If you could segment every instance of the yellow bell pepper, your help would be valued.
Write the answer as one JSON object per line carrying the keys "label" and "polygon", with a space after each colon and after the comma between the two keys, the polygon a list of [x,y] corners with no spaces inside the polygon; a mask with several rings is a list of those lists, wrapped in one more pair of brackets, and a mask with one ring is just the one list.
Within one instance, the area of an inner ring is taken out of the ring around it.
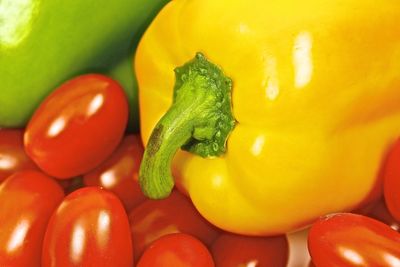
{"label": "yellow bell pepper", "polygon": [[379,181],[379,172],[388,148],[400,134],[400,6],[397,0],[261,0],[233,0],[229,1],[203,0],[174,0],[167,5],[155,19],[140,42],[135,59],[135,70],[138,78],[142,137],[147,146],[140,172],[140,182],[145,194],[152,198],[167,197],[175,182],[188,193],[200,213],[212,223],[226,230],[242,234],[269,235],[290,232],[305,226],[317,217],[327,213],[352,210],[370,197]]}

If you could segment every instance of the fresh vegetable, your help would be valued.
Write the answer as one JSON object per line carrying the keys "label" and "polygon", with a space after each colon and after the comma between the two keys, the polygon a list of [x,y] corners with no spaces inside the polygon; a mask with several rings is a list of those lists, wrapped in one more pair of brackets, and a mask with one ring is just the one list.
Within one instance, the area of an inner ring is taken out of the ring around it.
{"label": "fresh vegetable", "polygon": [[365,216],[348,213],[339,213],[323,217],[313,224],[310,230],[308,240],[308,245],[311,257],[313,262],[316,267],[346,267],[367,266],[394,267],[400,265],[400,234],[392,229],[387,225],[374,219]]}
{"label": "fresh vegetable", "polygon": [[[80,73],[105,70],[114,65],[123,64],[125,57],[130,56],[143,30],[158,11],[168,0],[121,0],[117,1],[95,0],[72,1],[66,0],[1,0],[0,5],[0,67],[1,79],[0,102],[0,127],[11,127],[24,126],[42,99],[64,81]],[[128,92],[132,111],[136,110],[135,94]],[[129,86],[127,91],[135,87]]]}
{"label": "fresh vegetable", "polygon": [[152,242],[161,237],[168,234],[180,232],[192,235],[202,241],[205,245],[210,246],[217,237],[220,232],[205,220],[197,211],[187,198],[175,190],[169,197],[163,200],[148,200],[138,206],[130,212],[129,217],[131,228],[132,238],[134,241],[134,252],[135,258],[139,258],[143,252]]}
{"label": "fresh vegetable", "polygon": [[388,225],[393,229],[397,231],[400,231],[400,222],[393,217],[388,210],[386,205],[383,199],[379,200],[366,215],[367,216],[378,220]]}
{"label": "fresh vegetable", "polygon": [[140,42],[135,59],[135,69],[138,78],[142,137],[146,147],[139,178],[145,194],[152,198],[166,198],[176,181],[187,191],[200,213],[212,223],[226,230],[242,234],[267,235],[283,233],[304,227],[319,216],[332,212],[353,210],[366,199],[376,198],[378,194],[371,196],[388,146],[398,137],[400,130],[400,22],[400,5],[395,1],[383,1],[378,4],[372,0],[327,1],[311,0],[256,1],[251,4],[243,0],[225,1],[202,0],[176,0],[167,4],[154,20]]}
{"label": "fresh vegetable", "polygon": [[138,87],[135,75],[132,75],[133,72],[131,56],[127,56],[120,61],[107,72],[104,74],[119,82],[123,88],[128,98],[129,102],[129,117],[128,121],[127,130],[130,133],[137,133],[140,131],[139,126],[139,118],[138,95]]}
{"label": "fresh vegetable", "polygon": [[197,239],[191,235],[180,233],[175,233],[164,236],[154,241],[151,245],[145,252],[139,261],[137,267],[172,267],[170,266],[179,267],[213,267],[215,266],[211,255],[207,248]]}
{"label": "fresh vegetable", "polygon": [[16,173],[7,178],[0,186],[0,266],[9,267],[29,266],[32,267],[41,267],[41,251],[47,224],[51,215],[63,198],[64,194],[62,188],[51,178],[37,171],[29,170],[24,170]]}
{"label": "fresh vegetable", "polygon": [[73,192],[65,198],[51,218],[44,238],[42,260],[42,267],[48,267],[52,266],[63,267],[71,266],[128,267],[133,267],[132,242],[130,236],[128,219],[122,204],[114,194],[105,190],[95,187],[86,187]]}
{"label": "fresh vegetable", "polygon": [[26,154],[24,150],[23,139],[23,131],[18,129],[0,129],[0,182],[1,182],[14,173],[20,170],[33,169],[37,169],[37,166],[33,162]]}
{"label": "fresh vegetable", "polygon": [[384,176],[384,196],[387,207],[390,212],[396,220],[400,222],[400,139],[398,139],[391,149],[389,154],[385,165]]}
{"label": "fresh vegetable", "polygon": [[238,267],[243,266],[272,267],[286,267],[288,260],[288,241],[285,235],[270,237],[257,237],[245,236],[228,233],[224,233],[219,236],[213,244],[211,249],[214,261],[217,267]]}
{"label": "fresh vegetable", "polygon": [[138,172],[143,152],[143,147],[139,135],[126,135],[118,147],[108,159],[102,163],[92,171],[84,175],[83,183],[87,186],[100,186],[111,191],[119,197],[128,212],[146,199],[140,188],[138,180]]}
{"label": "fresh vegetable", "polygon": [[86,74],[66,82],[53,92],[43,101],[30,120],[24,135],[24,142],[27,153],[42,170],[51,175],[58,178],[70,178],[90,171],[107,158],[118,145],[125,131],[128,115],[128,106],[124,92],[117,82],[105,76],[96,74]]}

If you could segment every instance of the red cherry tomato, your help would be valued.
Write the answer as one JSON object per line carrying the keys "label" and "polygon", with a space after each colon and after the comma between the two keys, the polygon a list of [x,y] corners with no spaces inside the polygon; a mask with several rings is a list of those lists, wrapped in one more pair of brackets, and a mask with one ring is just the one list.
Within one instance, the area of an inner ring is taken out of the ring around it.
{"label": "red cherry tomato", "polygon": [[323,217],[313,224],[310,230],[308,238],[308,246],[313,263],[318,267],[341,267],[370,266],[389,267],[400,266],[400,234],[392,229],[387,225],[374,219],[361,215],[346,213],[340,213]]}
{"label": "red cherry tomato", "polygon": [[97,187],[86,187],[73,192],[65,198],[50,220],[48,226],[43,244],[42,267],[46,267],[55,266],[60,267],[85,266],[108,267],[133,267],[132,243],[129,230],[129,222],[123,206],[116,196],[110,192]]}
{"label": "red cherry tomato", "polygon": [[216,266],[221,267],[234,267],[247,266],[268,267],[272,266],[277,267],[286,267],[288,260],[288,243],[287,239],[284,235],[272,237],[257,237],[245,236],[228,233],[224,233],[218,237],[212,246],[211,250]]}
{"label": "red cherry tomato", "polygon": [[88,186],[100,186],[111,191],[117,195],[124,205],[127,211],[129,211],[140,203],[146,199],[141,190],[138,180],[138,173],[143,151],[144,150],[139,136],[137,135],[130,135],[125,137],[119,146],[108,159],[95,169],[84,176],[84,184]]}
{"label": "red cherry tomato", "polygon": [[384,173],[384,195],[385,199],[388,209],[393,216],[397,221],[400,221],[400,138],[394,145],[389,154],[386,163]]}
{"label": "red cherry tomato", "polygon": [[369,217],[376,219],[388,225],[393,229],[397,231],[400,231],[400,223],[394,218],[393,217],[388,210],[384,200],[380,200],[371,208],[366,215]]}
{"label": "red cherry tomato", "polygon": [[64,196],[62,188],[51,178],[37,171],[27,170],[13,174],[0,185],[0,266],[9,267],[21,267],[25,266],[36,267],[41,267],[41,251],[43,239],[46,229],[47,224],[53,212],[62,200]]}
{"label": "red cherry tomato", "polygon": [[0,183],[4,180],[9,176],[14,173],[20,170],[25,170],[32,169],[37,170],[37,167],[30,158],[26,155],[23,144],[23,130],[0,129]]}
{"label": "red cherry tomato", "polygon": [[219,234],[219,231],[205,220],[198,212],[193,205],[187,198],[177,191],[173,191],[171,195],[167,198],[162,200],[147,200],[131,211],[129,215],[131,226],[132,238],[134,241],[134,248],[135,258],[139,258],[147,246],[156,239],[167,234],[180,232],[190,234],[201,240],[206,245],[210,246]]}
{"label": "red cherry tomato", "polygon": [[102,75],[91,74],[78,77],[63,84],[46,98],[35,112],[28,125],[24,137],[24,142],[27,153],[42,170],[51,175],[58,178],[71,178],[87,172],[91,170],[107,158],[113,151],[119,143],[122,137],[126,126],[128,115],[128,105],[123,89],[113,80]]}
{"label": "red cherry tomato", "polygon": [[152,243],[149,248],[145,251],[138,264],[137,267],[209,267],[213,267],[215,266],[211,255],[206,246],[202,242],[190,235],[181,233],[176,233],[163,236]]}

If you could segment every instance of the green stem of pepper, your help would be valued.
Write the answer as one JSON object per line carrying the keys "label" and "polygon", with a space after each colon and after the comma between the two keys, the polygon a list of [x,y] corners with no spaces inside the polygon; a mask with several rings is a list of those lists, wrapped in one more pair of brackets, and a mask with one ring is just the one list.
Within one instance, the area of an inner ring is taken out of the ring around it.
{"label": "green stem of pepper", "polygon": [[154,199],[166,198],[170,193],[174,185],[170,167],[174,156],[180,148],[204,157],[213,157],[222,155],[226,150],[226,141],[235,124],[231,108],[231,90],[232,84],[231,79],[225,76],[220,68],[207,60],[202,54],[198,53],[195,58],[181,67],[175,69],[176,79],[174,90],[174,100],[172,105],[164,116],[158,122],[151,135],[145,150],[139,173],[139,180],[142,190],[147,197]]}

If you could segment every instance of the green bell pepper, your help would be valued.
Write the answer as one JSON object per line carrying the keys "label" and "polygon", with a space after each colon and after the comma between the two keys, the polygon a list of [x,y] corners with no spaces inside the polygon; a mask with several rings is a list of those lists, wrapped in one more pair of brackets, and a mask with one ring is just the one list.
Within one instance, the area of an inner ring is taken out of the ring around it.
{"label": "green bell pepper", "polygon": [[[83,72],[106,72],[109,67],[114,66],[118,69],[121,64],[126,66],[124,58],[131,57],[133,48],[144,29],[159,10],[169,0],[119,0],[115,1],[101,0],[82,0],[78,1],[62,0],[1,0],[0,5],[0,127],[19,127],[24,126],[37,106],[53,89],[66,80]],[[127,94],[130,100],[131,110],[135,110],[136,94],[129,91],[135,86],[126,86]]]}
{"label": "green bell pepper", "polygon": [[[131,133],[139,133],[139,119],[138,96],[138,86],[136,78],[134,74],[132,63],[133,53],[124,58],[110,69],[105,72],[104,74],[109,76],[118,81],[120,85],[124,88],[127,96],[129,100],[129,119],[127,131]],[[136,45],[132,46],[136,48]]]}

